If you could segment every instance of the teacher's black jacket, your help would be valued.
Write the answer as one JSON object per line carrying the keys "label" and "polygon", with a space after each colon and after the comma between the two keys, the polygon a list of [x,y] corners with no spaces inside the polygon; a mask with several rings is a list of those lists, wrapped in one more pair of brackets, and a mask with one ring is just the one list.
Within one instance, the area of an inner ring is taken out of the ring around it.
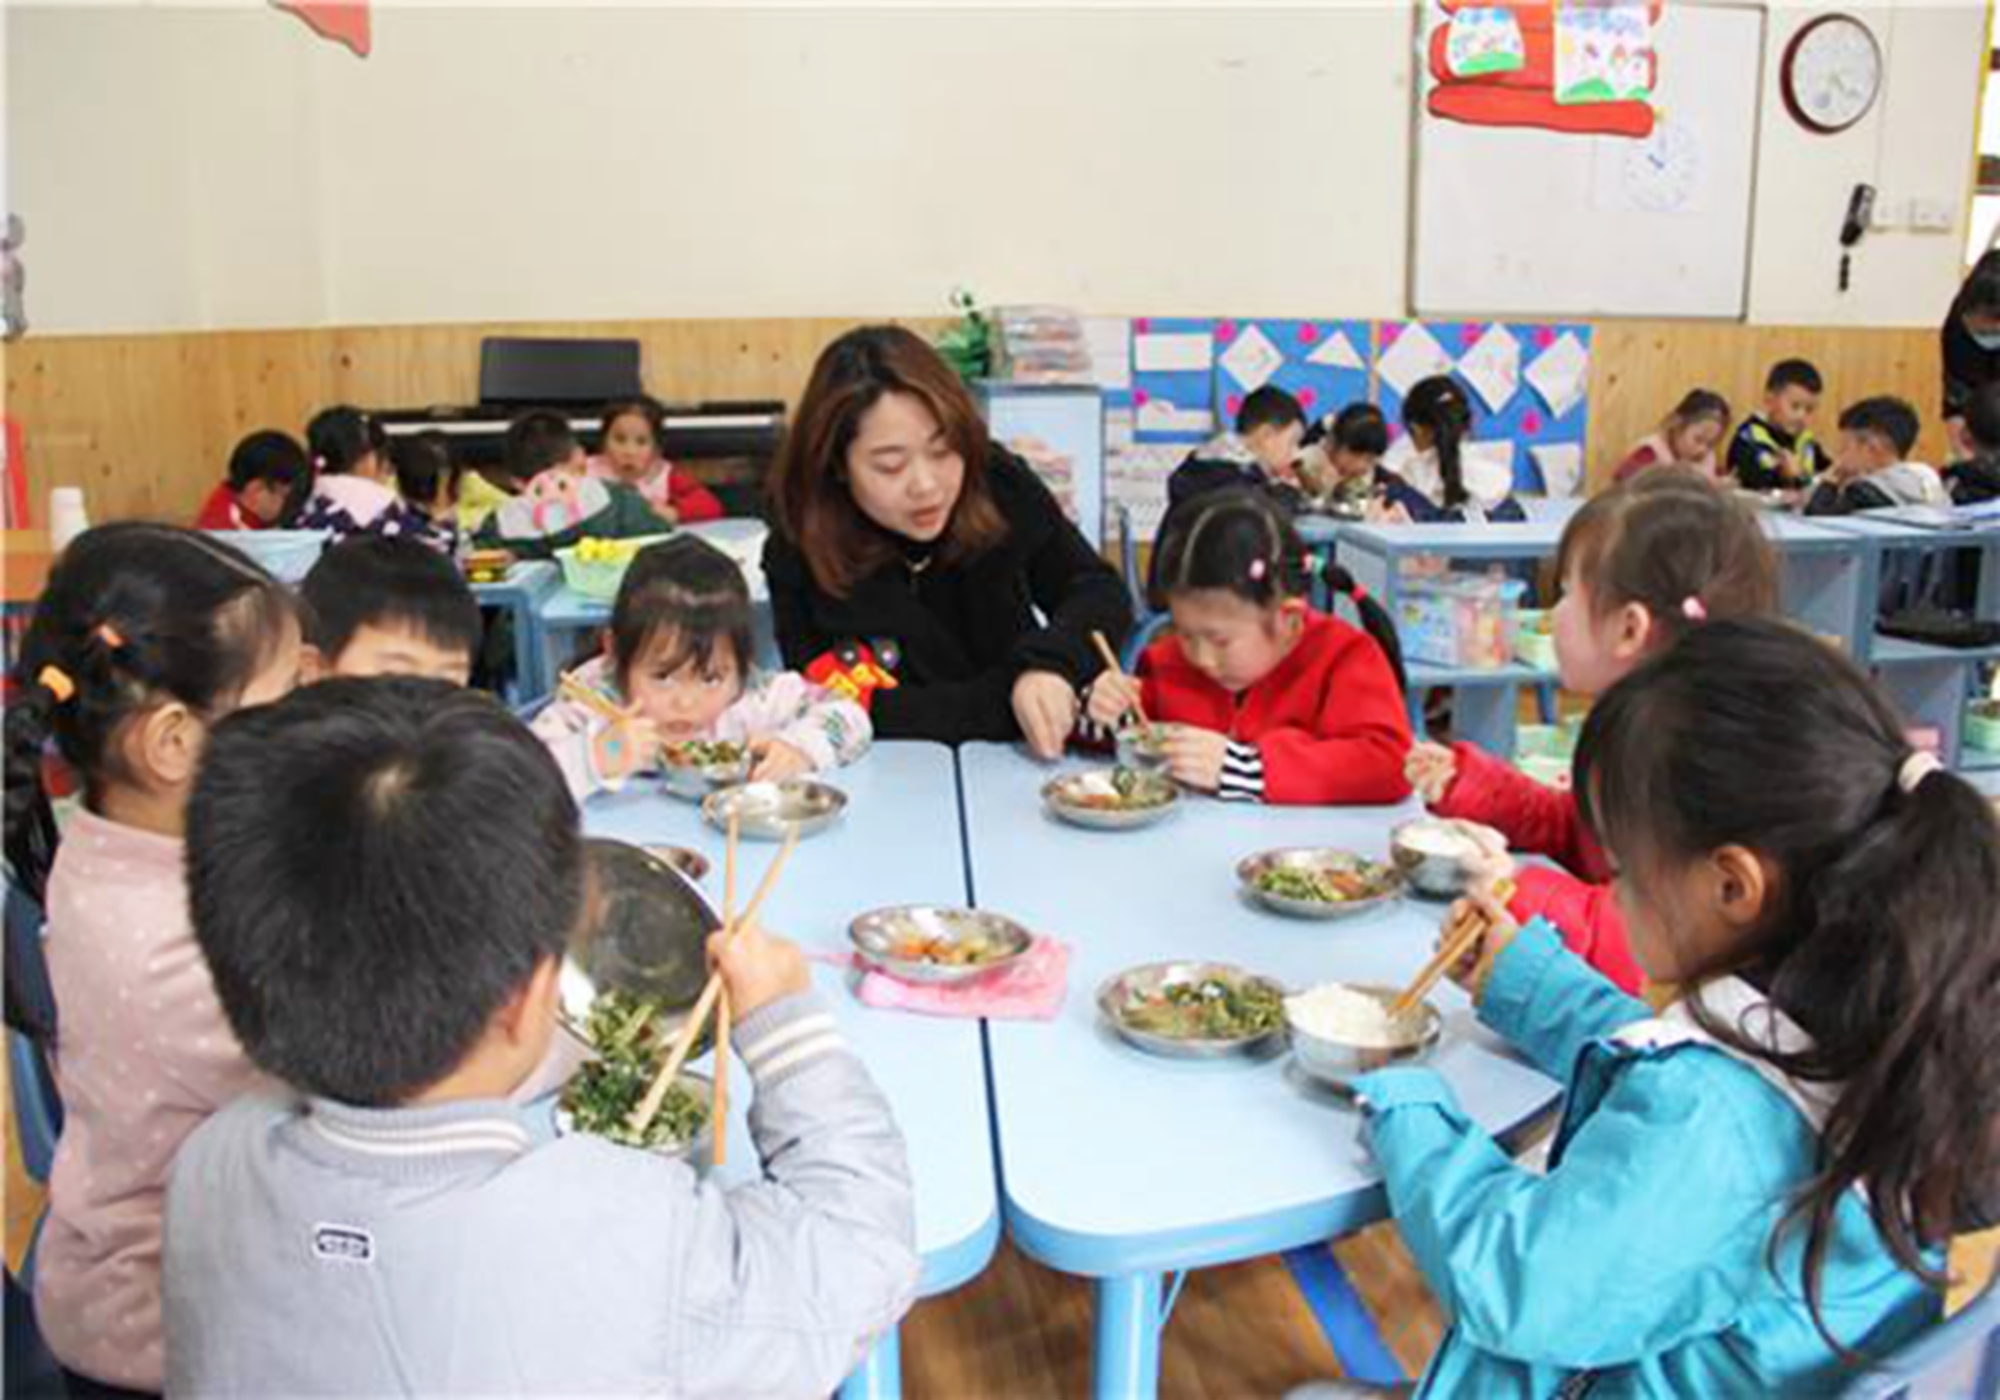
{"label": "teacher's black jacket", "polygon": [[[1963,415],[1966,402],[1979,387],[2000,377],[2000,350],[1987,350],[1981,347],[1964,326],[1963,318],[1967,293],[1962,288],[1948,314],[1941,332],[1941,347],[1945,392],[1944,417]],[[1972,276],[1990,271],[1993,265],[2000,262],[2000,249],[1984,255]]]}
{"label": "teacher's black jacket", "polygon": [[897,676],[897,688],[875,692],[871,714],[876,736],[944,741],[1013,740],[1021,734],[1012,709],[1012,685],[1025,670],[1049,670],[1082,688],[1102,669],[1090,639],[1092,630],[1102,630],[1116,647],[1131,625],[1130,599],[1120,578],[1062,513],[1052,494],[1020,459],[997,446],[988,461],[987,487],[1009,529],[998,545],[968,560],[919,568],[901,559],[857,583],[848,599],[835,598],[820,588],[796,545],[774,527],[765,547],[764,566],[778,644],[787,666],[800,669],[830,650],[857,642],[869,645]]}

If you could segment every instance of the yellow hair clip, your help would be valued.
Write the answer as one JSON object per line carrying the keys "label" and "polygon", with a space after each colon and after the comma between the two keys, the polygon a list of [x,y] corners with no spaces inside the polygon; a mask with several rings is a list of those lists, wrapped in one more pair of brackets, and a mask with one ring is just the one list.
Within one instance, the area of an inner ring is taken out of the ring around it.
{"label": "yellow hair clip", "polygon": [[65,672],[55,665],[48,665],[43,667],[37,678],[39,683],[53,694],[58,704],[68,703],[74,696],[77,691],[74,682]]}

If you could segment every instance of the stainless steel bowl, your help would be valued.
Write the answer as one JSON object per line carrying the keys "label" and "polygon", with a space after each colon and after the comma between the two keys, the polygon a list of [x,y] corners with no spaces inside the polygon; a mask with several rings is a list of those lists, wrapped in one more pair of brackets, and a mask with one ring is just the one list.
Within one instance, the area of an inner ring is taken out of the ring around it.
{"label": "stainless steel bowl", "polygon": [[[927,905],[909,905],[877,909],[855,918],[849,926],[849,937],[862,961],[901,981],[918,984],[958,984],[993,974],[1018,962],[1032,946],[1033,935],[1014,921],[986,911]],[[976,937],[994,950],[993,956],[976,963],[951,964],[897,955],[899,949],[915,938],[955,945]]]}
{"label": "stainless steel bowl", "polygon": [[1260,987],[1281,998],[1285,991],[1279,984],[1229,964],[1194,962],[1164,962],[1133,967],[1107,980],[1096,993],[1099,1012],[1116,1033],[1142,1051],[1169,1057],[1207,1059],[1257,1055],[1273,1047],[1283,1034],[1282,1023],[1268,1031],[1232,1038],[1187,1038],[1170,1036],[1133,1024],[1131,1015],[1138,1000],[1176,984],[1195,983],[1214,978]]}
{"label": "stainless steel bowl", "polygon": [[1129,726],[1119,731],[1116,740],[1116,758],[1119,767],[1147,773],[1164,773],[1168,762],[1162,743],[1168,731],[1168,726],[1155,723],[1145,726]]}
{"label": "stainless steel bowl", "polygon": [[670,794],[690,800],[700,800],[715,791],[747,782],[753,765],[753,760],[746,748],[734,762],[702,765],[678,764],[666,759],[662,763],[663,786]]}
{"label": "stainless steel bowl", "polygon": [[705,879],[711,868],[708,858],[698,852],[688,848],[669,845],[647,845],[641,848],[651,856],[673,867],[696,883]]}
{"label": "stainless steel bowl", "polygon": [[[1177,786],[1162,774],[1132,769],[1103,769],[1077,771],[1052,779],[1041,788],[1041,795],[1049,811],[1059,818],[1076,826],[1104,830],[1128,830],[1148,826],[1165,818],[1175,810],[1181,797]],[[1115,793],[1113,774],[1122,771],[1133,774],[1134,791],[1151,799],[1146,806],[1107,808],[1084,805],[1086,797]]]}
{"label": "stainless steel bowl", "polygon": [[[691,1139],[647,1148],[633,1148],[673,1160],[685,1161],[698,1172],[706,1172],[712,1161],[714,1136],[717,1126],[714,1115],[714,1087],[710,1076],[683,1069],[676,1081],[695,1094],[707,1107],[708,1115],[701,1129]],[[585,1131],[576,1127],[569,1110],[559,1102],[556,1112],[556,1120],[559,1131],[566,1135]]]}
{"label": "stainless steel bowl", "polygon": [[1442,825],[1436,819],[1424,818],[1398,825],[1391,833],[1390,849],[1392,858],[1415,894],[1432,899],[1449,900],[1461,897],[1472,884],[1476,873],[1477,855],[1449,856],[1412,848],[1406,839],[1413,829]]}
{"label": "stainless steel bowl", "polygon": [[[1296,918],[1327,920],[1351,918],[1395,902],[1405,890],[1403,878],[1390,864],[1370,860],[1350,851],[1326,848],[1283,848],[1260,853],[1241,860],[1235,870],[1245,896],[1273,911]],[[1268,873],[1279,869],[1309,872],[1356,872],[1368,875],[1381,892],[1352,900],[1328,901],[1290,897],[1263,889],[1259,881]]]}
{"label": "stainless steel bowl", "polygon": [[[1286,1008],[1286,1023],[1294,1056],[1302,1070],[1312,1078],[1345,1091],[1351,1091],[1355,1078],[1392,1065],[1421,1063],[1431,1055],[1440,1039],[1444,1018],[1430,1002],[1421,1003],[1409,1016],[1420,1028],[1409,1043],[1391,1047],[1354,1045],[1312,1033],[1297,1024],[1289,999]],[[1400,994],[1400,988],[1350,984],[1350,990],[1371,996],[1387,1005]]]}
{"label": "stainless steel bowl", "polygon": [[559,1015],[568,1030],[588,1045],[587,1024],[592,1003],[604,992],[618,991],[658,1002],[664,1009],[657,1023],[669,1036],[677,1031],[698,998],[708,976],[706,942],[721,927],[721,919],[700,890],[678,867],[643,849],[611,840],[591,839],[585,842],[597,892],[597,918],[573,935],[559,974]]}
{"label": "stainless steel bowl", "polygon": [[718,829],[727,831],[732,810],[736,815],[743,838],[781,840],[794,828],[802,839],[825,829],[838,819],[849,802],[845,793],[829,784],[811,779],[797,778],[778,783],[763,782],[722,789],[704,798],[701,808],[704,819]]}

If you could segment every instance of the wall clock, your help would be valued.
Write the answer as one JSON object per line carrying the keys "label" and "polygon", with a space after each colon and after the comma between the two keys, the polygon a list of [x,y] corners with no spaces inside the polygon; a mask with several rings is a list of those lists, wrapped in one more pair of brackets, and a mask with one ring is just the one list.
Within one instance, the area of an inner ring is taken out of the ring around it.
{"label": "wall clock", "polygon": [[1872,31],[1856,17],[1836,14],[1815,18],[1797,33],[1786,48],[1781,63],[1781,84],[1784,101],[1793,118],[1808,130],[1821,134],[1834,134],[1851,128],[1869,112],[1881,92],[1884,68],[1882,52]]}

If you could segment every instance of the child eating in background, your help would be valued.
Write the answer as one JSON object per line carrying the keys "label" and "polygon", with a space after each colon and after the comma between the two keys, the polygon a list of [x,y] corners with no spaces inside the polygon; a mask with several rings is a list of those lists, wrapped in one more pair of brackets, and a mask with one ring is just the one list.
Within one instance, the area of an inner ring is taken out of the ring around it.
{"label": "child eating in background", "polygon": [[526,484],[520,494],[499,505],[479,528],[474,542],[483,548],[503,548],[521,557],[545,559],[585,538],[630,538],[667,533],[672,527],[636,491],[622,482],[591,479],[587,457],[565,418],[550,411],[534,411],[522,415],[509,426],[504,445],[505,473]]}
{"label": "child eating in background", "polygon": [[1865,399],[1850,406],[1840,415],[1841,447],[1833,467],[1805,504],[1807,515],[1847,514],[1859,511],[1909,505],[1947,505],[1951,499],[1938,472],[1928,465],[1907,460],[1920,434],[1920,423],[1915,409],[1904,400],[1887,396]]}
{"label": "child eating in background", "polygon": [[164,1271],[170,1392],[214,1396],[604,1394],[711,1397],[829,1394],[906,1308],[920,1274],[905,1146],[884,1100],[813,994],[800,951],[752,926],[709,945],[738,1015],[733,1044],[755,1083],[748,1128],[763,1163],[742,1186],[700,1181],[687,1162],[552,1128],[550,1106],[508,1102],[545,1059],[556,1030],[558,969],[571,936],[593,918],[577,811],[555,766],[525,727],[489,696],[428,680],[334,680],[218,728],[190,813],[188,871],[193,922],[228,1019],[255,1063],[283,1087],[244,1098],[187,1141],[172,1174]]}
{"label": "child eating in background", "polygon": [[441,432],[429,431],[401,438],[392,444],[391,455],[399,501],[392,511],[399,528],[384,532],[418,538],[448,555],[455,553],[459,538],[458,509],[460,486],[467,472],[454,456],[449,438]]}
{"label": "child eating in background", "polygon": [[1372,403],[1358,402],[1347,406],[1325,424],[1323,435],[1309,445],[1301,464],[1302,474],[1326,482],[1325,494],[1332,503],[1381,519],[1400,509],[1400,520],[1435,514],[1427,500],[1401,477],[1381,464],[1390,444],[1388,424],[1380,409]]}
{"label": "child eating in background", "polygon": [[198,529],[218,531],[253,530],[278,527],[301,506],[312,485],[312,466],[303,447],[288,435],[274,430],[261,430],[241,439],[231,454],[226,478],[208,497],[194,525]]}
{"label": "child eating in background", "polygon": [[307,441],[316,480],[299,522],[301,528],[329,531],[339,540],[360,533],[383,533],[397,501],[386,433],[360,410],[345,405],[325,409],[308,424]]}
{"label": "child eating in background", "polygon": [[1844,1395],[1858,1370],[1901,1349],[1942,1320],[1949,1236],[1992,1224],[2000,1213],[2000,1076],[1995,1065],[1992,1009],[2000,992],[2000,830],[1984,797],[1906,742],[1902,721],[1838,651],[1780,621],[1705,626],[1618,684],[1589,715],[1576,763],[1586,822],[1617,866],[1633,952],[1648,978],[1689,989],[1663,1016],[1598,980],[1539,922],[1525,928],[1484,900],[1485,937],[1454,970],[1485,1022],[1568,1090],[1546,1176],[1525,1170],[1460,1109],[1449,1087],[1431,1069],[1384,1069],[1355,1083],[1395,1222],[1451,1324],[1418,1389],[1436,1396]]}
{"label": "child eating in background", "polygon": [[752,780],[779,780],[855,761],[865,753],[873,736],[867,711],[792,672],[769,674],[754,669],[753,609],[746,581],[733,559],[703,540],[685,535],[645,547],[630,564],[617,595],[602,655],[579,669],[574,678],[627,718],[611,722],[598,706],[559,696],[535,718],[534,729],[550,747],[577,798],[620,787],[634,774],[659,768],[665,747],[701,739],[746,744],[753,756]]}
{"label": "child eating in background", "polygon": [[1752,415],[1739,426],[1728,452],[1728,467],[1740,487],[1757,492],[1807,488],[1829,464],[1809,428],[1825,385],[1814,365],[1802,359],[1785,359],[1773,365],[1767,376],[1761,415]]}
{"label": "child eating in background", "polygon": [[1307,426],[1306,415],[1295,397],[1276,385],[1265,385],[1245,396],[1238,411],[1233,432],[1221,434],[1189,455],[1167,480],[1170,509],[1206,492],[1237,487],[1270,490],[1280,495],[1292,510],[1301,502],[1298,462]]}
{"label": "child eating in background", "polygon": [[1943,476],[1953,502],[1958,505],[1982,504],[2000,497],[2000,379],[1995,379],[1968,393],[1963,402],[1963,437],[1968,441],[1970,456],[1946,469]]}
{"label": "child eating in background", "polygon": [[1204,496],[1180,517],[1159,545],[1158,594],[1173,616],[1173,632],[1146,649],[1137,678],[1106,670],[1090,687],[1086,716],[1097,726],[1112,727],[1138,707],[1164,730],[1162,745],[1173,778],[1191,788],[1229,800],[1295,804],[1371,804],[1400,802],[1411,790],[1401,770],[1410,742],[1393,623],[1338,569],[1327,580],[1358,606],[1366,632],[1314,610],[1308,600],[1313,562],[1281,509],[1261,493],[1238,490]]}
{"label": "child eating in background", "polygon": [[619,482],[636,490],[664,521],[684,524],[719,519],[724,513],[720,502],[688,472],[678,469],[660,453],[664,434],[664,410],[654,399],[642,397],[609,403],[603,411],[600,455],[590,458],[587,469],[593,478]]}
{"label": "child eating in background", "polygon": [[333,676],[418,675],[464,685],[469,683],[483,630],[477,601],[453,564],[436,551],[406,539],[359,537],[328,548],[300,585],[306,616],[305,680],[311,681]]}
{"label": "child eating in background", "polygon": [[[23,642],[5,718],[5,848],[11,878],[47,908],[46,958],[59,1018],[55,1078],[65,1112],[37,1254],[35,1305],[41,1331],[80,1395],[111,1387],[157,1393],[164,1381],[159,1289],[161,1214],[168,1167],[187,1133],[258,1081],[224,1018],[188,921],[184,868],[186,805],[213,726],[231,710],[268,703],[293,687],[299,670],[299,627],[289,592],[249,561],[206,535],[165,526],[125,523],[85,531],[57,559]],[[84,784],[84,805],[58,830],[42,774],[49,740]]]}
{"label": "child eating in background", "polygon": [[1410,519],[1421,523],[1448,522],[1524,521],[1523,506],[1512,496],[1513,484],[1504,466],[1466,453],[1474,422],[1472,403],[1465,389],[1452,377],[1440,374],[1417,382],[1403,401],[1402,417],[1414,453],[1402,461],[1396,471],[1413,491],[1398,494],[1393,504],[1403,506]]}
{"label": "child eating in background", "polygon": [[1621,483],[1652,466],[1677,465],[1691,468],[1713,482],[1721,479],[1717,450],[1728,430],[1731,411],[1728,402],[1720,395],[1705,389],[1691,390],[1653,433],[1634,447],[1616,469],[1615,480]]}
{"label": "child eating in background", "polygon": [[[1556,558],[1562,593],[1552,625],[1562,686],[1584,696],[1600,696],[1650,655],[1670,647],[1709,620],[1769,614],[1777,602],[1777,564],[1751,510],[1685,468],[1662,467],[1593,498],[1569,521]],[[1641,986],[1612,884],[1613,870],[1580,821],[1576,794],[1547,787],[1467,742],[1447,747],[1425,741],[1409,753],[1408,776],[1433,813],[1482,823],[1503,832],[1513,850],[1550,856],[1562,869],[1530,866],[1519,870],[1510,907],[1517,918],[1544,917],[1561,931],[1570,948],[1621,988],[1635,993]]]}

